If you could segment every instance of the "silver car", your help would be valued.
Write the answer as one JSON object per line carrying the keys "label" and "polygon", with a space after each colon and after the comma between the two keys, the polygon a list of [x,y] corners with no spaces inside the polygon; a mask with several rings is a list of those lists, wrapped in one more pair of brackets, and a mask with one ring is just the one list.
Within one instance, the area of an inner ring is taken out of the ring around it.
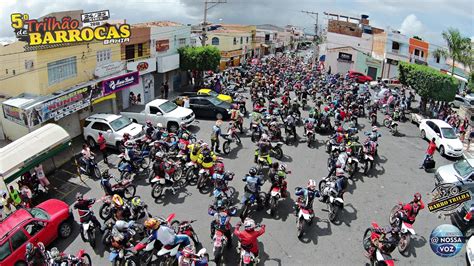
{"label": "silver car", "polygon": [[461,190],[465,189],[471,191],[469,192],[474,193],[474,159],[468,159],[464,158],[452,164],[442,166],[438,168],[435,175],[435,179],[436,185],[441,184],[454,184]]}

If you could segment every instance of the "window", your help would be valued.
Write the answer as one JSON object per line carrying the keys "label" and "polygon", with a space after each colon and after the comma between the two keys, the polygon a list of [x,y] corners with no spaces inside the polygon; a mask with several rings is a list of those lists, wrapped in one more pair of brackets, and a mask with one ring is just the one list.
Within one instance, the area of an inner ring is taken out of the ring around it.
{"label": "window", "polygon": [[10,243],[9,241],[6,241],[4,244],[0,245],[0,261],[2,261],[6,258],[11,254]]}
{"label": "window", "polygon": [[68,79],[77,76],[77,72],[76,57],[72,57],[64,59],[63,59],[52,62],[47,64],[48,70],[48,81],[49,85],[52,85]]}
{"label": "window", "polygon": [[152,106],[150,106],[150,114],[162,114],[158,107]]}
{"label": "window", "polygon": [[111,49],[106,49],[102,50],[98,50],[96,54],[97,58],[96,60],[99,65],[102,64],[110,63],[111,61]]}
{"label": "window", "polygon": [[49,215],[44,211],[41,209],[37,208],[33,208],[30,210],[30,214],[34,217],[38,219],[48,220],[49,219]]}
{"label": "window", "polygon": [[89,126],[88,125],[92,122],[91,121],[85,120],[84,123],[83,127],[85,128]]}
{"label": "window", "polygon": [[219,45],[219,38],[215,37],[213,37],[211,41],[212,45],[217,45],[215,46]]}
{"label": "window", "polygon": [[8,74],[8,69],[5,69],[6,74]]}
{"label": "window", "polygon": [[14,70],[12,70],[12,74],[15,75],[16,73],[16,71]]}
{"label": "window", "polygon": [[25,226],[25,230],[27,231],[31,238],[44,228],[44,223],[37,221],[33,221],[31,222]]}
{"label": "window", "polygon": [[233,45],[237,45],[237,40],[235,36],[233,39]]}
{"label": "window", "polygon": [[109,126],[104,123],[100,122],[95,122],[91,127],[92,129],[100,131],[107,131],[109,128],[110,130]]}
{"label": "window", "polygon": [[127,45],[125,48],[125,59],[128,60],[133,59],[135,56],[135,49],[134,45]]}
{"label": "window", "polygon": [[22,246],[28,239],[24,232],[22,230],[18,230],[11,238],[11,243],[13,251],[14,250],[16,250]]}
{"label": "window", "polygon": [[[132,123],[128,118],[122,116],[122,117],[119,118],[114,120],[115,121],[110,122],[110,126],[112,127],[114,131],[119,131],[124,128],[128,126]],[[105,131],[110,129],[108,125],[105,124],[106,129],[105,130]]]}
{"label": "window", "polygon": [[186,38],[180,38],[178,41],[178,45],[179,47],[183,47],[186,46]]}
{"label": "window", "polygon": [[142,57],[143,55],[143,43],[142,45],[141,43],[137,45],[137,55],[138,57]]}
{"label": "window", "polygon": [[246,43],[250,42],[249,41],[249,37],[246,37]]}
{"label": "window", "polygon": [[440,57],[435,57],[436,61],[436,63],[438,63],[439,65],[440,61]]}
{"label": "window", "polygon": [[416,56],[420,56],[420,51],[417,49],[414,50],[414,55]]}
{"label": "window", "polygon": [[401,45],[397,42],[393,41],[392,44],[392,50],[399,50],[400,46]]}
{"label": "window", "polygon": [[240,44],[243,44],[243,37],[240,37]]}
{"label": "window", "polygon": [[423,57],[424,57],[424,52],[422,51],[420,51],[420,56]]}

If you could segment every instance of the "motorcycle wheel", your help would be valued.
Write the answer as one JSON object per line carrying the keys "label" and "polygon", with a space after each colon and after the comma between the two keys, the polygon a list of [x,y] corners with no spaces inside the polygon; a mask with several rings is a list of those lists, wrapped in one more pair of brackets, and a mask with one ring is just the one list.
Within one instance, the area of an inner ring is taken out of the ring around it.
{"label": "motorcycle wheel", "polygon": [[297,237],[300,238],[301,238],[303,234],[304,220],[303,218],[302,218],[297,221]]}
{"label": "motorcycle wheel", "polygon": [[251,140],[253,142],[257,142],[260,138],[260,133],[258,131],[254,131],[253,133],[252,131]]}
{"label": "motorcycle wheel", "polygon": [[90,255],[86,253],[85,253],[81,256],[80,260],[81,258],[81,265],[86,266],[90,266],[92,265],[92,261]]}
{"label": "motorcycle wheel", "polygon": [[249,203],[246,203],[243,208],[241,213],[240,217],[242,221],[247,217],[249,210]]}
{"label": "motorcycle wheel", "polygon": [[395,135],[398,131],[397,126],[395,126],[395,127],[391,129],[392,136],[393,135]]}
{"label": "motorcycle wheel", "polygon": [[148,183],[151,184],[151,182],[155,176],[155,175],[153,170],[149,171]]}
{"label": "motorcycle wheel", "polygon": [[106,204],[103,204],[100,208],[99,212],[99,216],[105,221],[109,219],[112,215],[111,211],[110,210],[110,205]]}
{"label": "motorcycle wheel", "polygon": [[225,143],[224,141],[223,148],[224,154],[228,155],[230,152],[231,151],[230,146],[230,141],[226,141]]}
{"label": "motorcycle wheel", "polygon": [[219,266],[221,264],[222,258],[222,252],[223,248],[222,246],[220,247],[214,248],[214,261],[217,266]]}
{"label": "motorcycle wheel", "polygon": [[388,119],[384,119],[383,121],[383,125],[388,128],[390,124],[389,125],[390,121]]}
{"label": "motorcycle wheel", "polygon": [[401,210],[401,206],[397,204],[397,205],[394,206],[390,212],[389,219],[389,224],[393,226],[396,220],[396,214]]}
{"label": "motorcycle wheel", "polygon": [[155,199],[159,198],[162,194],[163,190],[163,186],[160,184],[157,183],[153,185],[151,194],[154,199]]}
{"label": "motorcycle wheel", "polygon": [[140,167],[143,169],[147,169],[149,167],[150,163],[150,162],[149,158],[145,157],[144,157],[141,162]]}
{"label": "motorcycle wheel", "polygon": [[189,167],[191,168],[188,168],[185,174],[186,181],[190,184],[197,184],[193,182],[196,181],[196,177],[195,170],[193,167]]}
{"label": "motorcycle wheel", "polygon": [[204,186],[205,181],[204,180],[204,176],[202,175],[201,174],[198,178],[197,183],[197,187],[198,189],[202,189]]}
{"label": "motorcycle wheel", "polygon": [[276,204],[277,202],[275,198],[271,196],[269,204],[270,208],[270,214],[273,218],[275,216],[276,212],[277,204]]}
{"label": "motorcycle wheel", "polygon": [[95,248],[96,244],[96,230],[94,229],[87,231],[88,235],[88,239],[90,244],[93,249]]}
{"label": "motorcycle wheel", "polygon": [[401,254],[405,253],[407,250],[409,246],[411,238],[409,234],[402,234],[399,242],[398,249]]}
{"label": "motorcycle wheel", "polygon": [[335,219],[336,220],[338,212],[339,212],[339,206],[331,204],[329,204],[329,215],[328,213],[329,217],[328,217],[330,221],[330,222],[334,223]]}
{"label": "motorcycle wheel", "polygon": [[327,167],[328,171],[331,171],[333,162],[332,163],[332,158],[328,158],[327,161]]}
{"label": "motorcycle wheel", "polygon": [[371,241],[370,237],[371,237],[372,230],[371,228],[367,228],[365,232],[364,231],[363,240],[362,242],[364,250],[368,251],[371,246]]}
{"label": "motorcycle wheel", "polygon": [[327,182],[325,181],[327,180],[322,180],[319,182],[318,189],[319,187],[319,191],[323,191],[324,187],[325,187]]}
{"label": "motorcycle wheel", "polygon": [[133,198],[135,196],[136,190],[136,186],[134,185],[129,185],[125,187],[124,192],[124,198],[128,200]]}
{"label": "motorcycle wheel", "polygon": [[99,169],[98,166],[95,166],[93,170],[93,175],[95,176],[92,176],[96,179],[100,179],[101,178],[101,174]]}
{"label": "motorcycle wheel", "polygon": [[273,153],[275,159],[280,160],[283,158],[283,152],[281,148],[282,147],[274,147],[276,148],[272,149]]}
{"label": "motorcycle wheel", "polygon": [[139,260],[136,256],[132,256],[127,258],[126,259],[124,264],[127,266],[137,266],[141,264],[139,264]]}
{"label": "motorcycle wheel", "polygon": [[101,241],[104,247],[108,248],[109,246],[110,248],[111,242],[111,231],[108,229],[106,229],[103,234],[102,237]]}
{"label": "motorcycle wheel", "polygon": [[372,161],[369,160],[365,162],[364,169],[364,174],[367,175],[369,171],[372,167]]}
{"label": "motorcycle wheel", "polygon": [[173,180],[175,181],[179,181],[182,177],[183,175],[182,168],[177,168],[174,173],[173,176]]}

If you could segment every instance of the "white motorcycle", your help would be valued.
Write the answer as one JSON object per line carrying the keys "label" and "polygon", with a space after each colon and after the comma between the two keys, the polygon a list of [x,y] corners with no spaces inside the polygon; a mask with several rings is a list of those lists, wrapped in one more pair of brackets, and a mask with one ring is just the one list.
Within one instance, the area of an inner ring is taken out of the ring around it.
{"label": "white motorcycle", "polygon": [[334,179],[326,180],[325,179],[320,182],[319,186],[324,202],[327,204],[329,212],[328,215],[330,216],[328,217],[331,222],[335,221],[339,212],[343,209],[344,205],[344,201],[342,198],[342,194],[337,191],[336,186],[336,182]]}
{"label": "white motorcycle", "polygon": [[[307,196],[306,202],[298,203],[299,205],[299,209],[296,221],[297,227],[297,238],[301,238],[303,234],[304,225],[306,224],[311,225],[313,221],[314,217],[314,212],[311,207],[312,206],[309,206],[308,198]],[[297,187],[296,190],[302,189]]]}

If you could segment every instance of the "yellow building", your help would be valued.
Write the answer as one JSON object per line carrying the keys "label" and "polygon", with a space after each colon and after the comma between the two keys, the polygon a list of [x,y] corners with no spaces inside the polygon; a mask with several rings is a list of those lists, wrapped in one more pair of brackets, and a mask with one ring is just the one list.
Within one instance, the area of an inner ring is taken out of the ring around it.
{"label": "yellow building", "polygon": [[229,66],[237,66],[241,63],[245,62],[254,56],[255,52],[254,50],[255,46],[255,38],[256,26],[230,25],[217,25],[211,27],[207,34],[208,38],[205,45],[212,45],[217,47],[221,52],[221,57],[220,68],[223,69]]}

